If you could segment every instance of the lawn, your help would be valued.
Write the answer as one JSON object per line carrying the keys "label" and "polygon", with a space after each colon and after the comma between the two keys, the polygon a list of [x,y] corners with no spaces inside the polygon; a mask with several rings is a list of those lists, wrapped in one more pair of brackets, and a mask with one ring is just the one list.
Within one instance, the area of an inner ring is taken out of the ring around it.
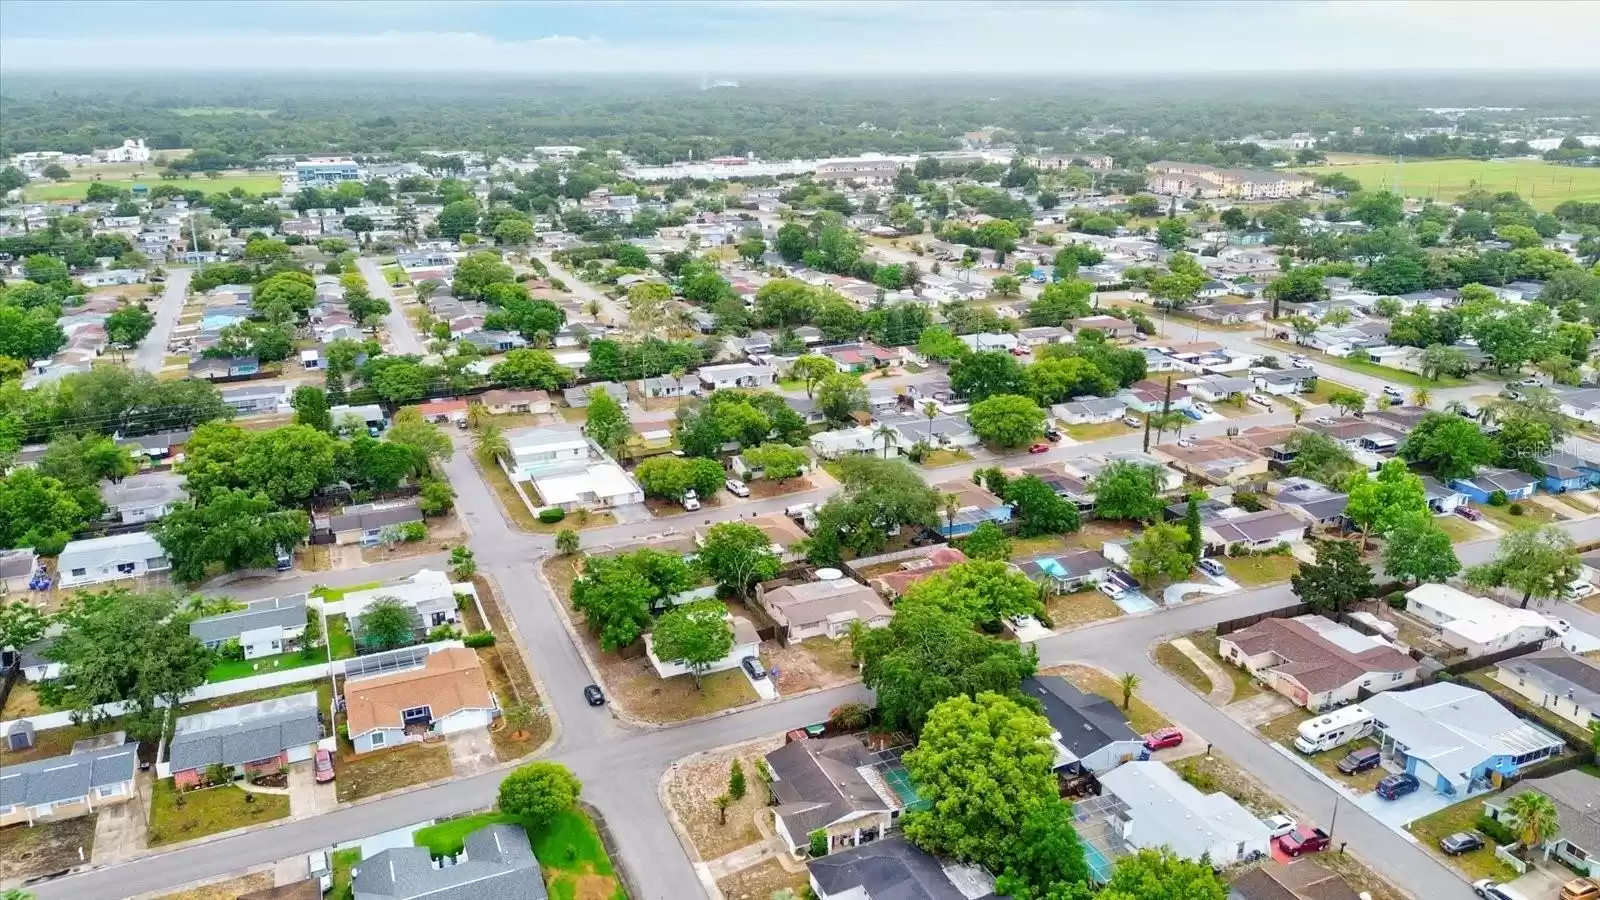
{"label": "lawn", "polygon": [[[152,171],[150,177],[137,180],[104,180],[99,182],[130,190],[137,183],[149,188],[166,183],[176,184],[186,190],[202,190],[210,194],[227,193],[237,186],[250,194],[281,193],[281,176],[268,174],[242,175],[227,175],[214,179],[197,176],[191,179],[163,180]],[[24,190],[26,200],[33,201],[66,200],[81,200],[85,198],[90,180],[56,183],[32,182]]]}
{"label": "lawn", "polygon": [[[1061,675],[1081,690],[1107,698],[1120,707],[1122,700],[1122,692],[1118,680],[1097,669],[1078,665],[1068,665],[1044,669],[1044,674]],[[1136,691],[1127,714],[1131,728],[1141,734],[1146,734],[1171,724],[1169,720],[1139,697]]]}
{"label": "lawn", "polygon": [[319,586],[313,589],[310,594],[320,597],[329,602],[336,602],[341,600],[349,593],[374,589],[382,586],[382,582],[378,581],[369,582],[339,587]]}
{"label": "lawn", "polygon": [[1228,576],[1248,589],[1285,581],[1298,571],[1300,566],[1300,561],[1290,554],[1282,554],[1229,557],[1224,564]]}
{"label": "lawn", "polygon": [[215,683],[279,671],[288,670],[327,663],[327,657],[320,648],[315,648],[310,655],[297,651],[247,660],[219,660],[207,673],[206,682]]}
{"label": "lawn", "polygon": [[1122,610],[1105,595],[1094,589],[1070,594],[1051,596],[1045,605],[1055,630],[1068,630],[1093,622],[1122,616]]}
{"label": "lawn", "polygon": [[442,743],[413,743],[393,748],[356,755],[342,751],[338,760],[337,799],[342,803],[382,794],[394,790],[449,777],[453,771],[448,748]]}
{"label": "lawn", "polygon": [[1156,646],[1153,653],[1154,661],[1168,672],[1188,684],[1203,695],[1209,694],[1212,689],[1211,680],[1199,666],[1177,647],[1168,641]]}
{"label": "lawn", "polygon": [[558,816],[552,823],[530,834],[535,855],[543,864],[546,883],[552,900],[627,900],[627,896],[616,876],[611,862],[592,823],[586,815],[577,810],[570,810]]}
{"label": "lawn", "polygon": [[1436,516],[1434,520],[1440,529],[1450,536],[1452,543],[1466,542],[1485,539],[1491,536],[1486,531],[1461,517],[1457,515]]}
{"label": "lawn", "polygon": [[[1477,798],[1459,803],[1412,822],[1409,829],[1422,845],[1437,853],[1439,839],[1457,832],[1474,830],[1474,823],[1483,813],[1482,798]],[[1487,844],[1484,848],[1447,859],[1471,879],[1490,878],[1499,881],[1509,880],[1515,877],[1514,870],[1494,855],[1494,841],[1487,835],[1481,835]]]}
{"label": "lawn", "polygon": [[383,267],[382,271],[386,282],[392,286],[401,285],[409,283],[409,278],[401,267],[396,265]]}
{"label": "lawn", "polygon": [[63,820],[42,822],[30,827],[17,826],[0,829],[0,883],[21,882],[60,872],[80,864],[79,848],[88,857],[92,850],[96,832],[96,816],[88,815]]}
{"label": "lawn", "polygon": [[1066,425],[1064,429],[1067,434],[1075,440],[1081,442],[1090,442],[1140,433],[1137,429],[1132,428],[1120,420],[1110,422],[1087,424]]}
{"label": "lawn", "polygon": [[284,794],[253,794],[231,785],[179,793],[169,778],[154,783],[148,830],[149,845],[153,847],[192,839],[285,817],[289,814],[289,797]]}
{"label": "lawn", "polygon": [[1341,173],[1354,178],[1368,188],[1383,187],[1399,192],[1406,196],[1432,198],[1449,203],[1475,186],[1493,192],[1514,191],[1538,209],[1549,210],[1566,200],[1600,201],[1600,169],[1557,166],[1538,160],[1419,160],[1398,164],[1391,161],[1355,165],[1325,166],[1305,170],[1311,174]]}
{"label": "lawn", "polygon": [[1374,789],[1379,781],[1389,773],[1380,766],[1353,776],[1346,776],[1338,771],[1337,764],[1345,755],[1369,743],[1365,740],[1352,742],[1344,746],[1310,755],[1301,753],[1293,747],[1300,725],[1313,717],[1303,710],[1297,709],[1260,726],[1258,730],[1261,735],[1289,749],[1297,755],[1311,763],[1335,781],[1360,792],[1368,792]]}
{"label": "lawn", "polygon": [[318,705],[321,710],[329,709],[332,697],[332,682],[326,678],[316,680],[276,686],[204,700],[193,701],[182,706],[179,714],[185,716],[226,708],[314,691],[318,694]]}
{"label": "lawn", "polygon": [[1058,535],[1040,535],[1031,537],[1016,537],[1011,540],[1011,557],[1015,560],[1024,560],[1053,553],[1063,553],[1070,549],[1068,542]]}
{"label": "lawn", "polygon": [[95,723],[71,724],[56,728],[40,730],[35,733],[35,744],[31,749],[14,751],[8,750],[0,751],[0,771],[9,766],[69,754],[73,745],[76,741],[124,729],[126,725],[120,717]]}
{"label": "lawn", "polygon": [[1192,643],[1227,672],[1233,682],[1234,688],[1233,698],[1235,701],[1255,696],[1261,692],[1249,671],[1222,659],[1219,646],[1219,639],[1214,630],[1208,629],[1195,632],[1188,636]]}
{"label": "lawn", "polygon": [[1357,393],[1366,393],[1354,387],[1329,379],[1318,377],[1317,387],[1312,391],[1290,396],[1308,406],[1327,405],[1332,394],[1341,391],[1353,391]]}
{"label": "lawn", "polygon": [[919,464],[925,468],[938,468],[953,465],[973,459],[972,455],[963,450],[937,450],[927,453]]}
{"label": "lawn", "polygon": [[351,633],[347,616],[342,614],[327,617],[326,629],[328,646],[333,659],[338,660],[351,658],[356,655],[355,641]]}
{"label": "lawn", "polygon": [[1506,530],[1519,530],[1534,527],[1555,521],[1557,517],[1553,511],[1537,503],[1529,501],[1523,501],[1518,504],[1522,511],[1522,515],[1514,515],[1511,511],[1511,505],[1501,506],[1494,506],[1490,504],[1479,504],[1475,507],[1489,520]]}
{"label": "lawn", "polygon": [[331,855],[332,878],[333,883],[329,896],[330,900],[349,900],[353,896],[351,884],[351,869],[362,859],[362,851],[358,846],[336,851]]}
{"label": "lawn", "polygon": [[486,812],[442,821],[417,831],[413,836],[415,846],[427,848],[433,857],[455,856],[461,852],[467,835],[484,827],[496,824],[517,823],[517,819],[509,814],[497,812]]}
{"label": "lawn", "polygon": [[[1363,374],[1398,384],[1414,387],[1424,387],[1432,390],[1468,385],[1468,380],[1444,375],[1436,380],[1429,380],[1417,374],[1367,361],[1360,361],[1313,352],[1305,355],[1317,362]],[[1309,348],[1284,341],[1270,340],[1260,342],[1291,352],[1305,353]]]}

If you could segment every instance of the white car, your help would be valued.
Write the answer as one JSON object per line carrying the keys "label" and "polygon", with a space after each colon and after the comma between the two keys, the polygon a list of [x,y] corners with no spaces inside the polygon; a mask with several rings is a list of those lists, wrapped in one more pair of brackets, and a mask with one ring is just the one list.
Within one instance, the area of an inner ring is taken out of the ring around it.
{"label": "white car", "polygon": [[1261,819],[1262,824],[1268,828],[1271,838],[1277,838],[1296,829],[1297,823],[1294,819],[1285,814],[1277,814]]}
{"label": "white car", "polygon": [[682,499],[682,505],[686,511],[694,511],[700,509],[701,505],[696,492],[692,489],[685,492]]}
{"label": "white car", "polygon": [[1398,399],[1403,399],[1404,395],[1402,391],[1390,385],[1385,385],[1382,391],[1384,395]]}
{"label": "white car", "polygon": [[1324,416],[1323,417],[1319,417],[1315,420],[1317,424],[1328,426],[1333,426],[1337,424],[1332,418]]}
{"label": "white car", "polygon": [[1265,395],[1259,394],[1251,394],[1248,398],[1250,403],[1263,407],[1269,411],[1273,411],[1273,404],[1270,398]]}
{"label": "white car", "polygon": [[1209,415],[1214,413],[1214,409],[1206,403],[1197,401],[1193,405],[1196,411]]}
{"label": "white car", "polygon": [[725,483],[726,489],[735,496],[743,498],[750,496],[750,491],[748,487],[742,480],[736,479],[727,479]]}
{"label": "white car", "polygon": [[1303,359],[1296,360],[1291,360],[1291,368],[1308,369],[1313,369],[1314,367],[1310,362]]}
{"label": "white car", "polygon": [[1189,448],[1194,446],[1194,442],[1189,438],[1180,438],[1177,442],[1178,447]]}
{"label": "white car", "polygon": [[1117,599],[1125,593],[1124,589],[1119,585],[1111,581],[1103,581],[1097,587],[1097,589],[1111,599]]}
{"label": "white car", "polygon": [[1550,629],[1560,636],[1564,636],[1570,631],[1571,627],[1570,623],[1562,619],[1551,617],[1547,617],[1547,622]]}
{"label": "white car", "polygon": [[1298,362],[1305,361],[1306,357],[1302,354],[1298,353],[1292,353],[1289,358],[1293,361]]}

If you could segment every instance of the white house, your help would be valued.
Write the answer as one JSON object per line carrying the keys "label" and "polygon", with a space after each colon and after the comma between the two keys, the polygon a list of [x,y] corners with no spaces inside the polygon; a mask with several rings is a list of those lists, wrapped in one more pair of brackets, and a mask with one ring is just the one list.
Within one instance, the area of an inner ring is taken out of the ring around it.
{"label": "white house", "polygon": [[121,523],[130,524],[154,521],[164,517],[175,505],[187,500],[182,478],[171,470],[131,475],[116,483],[106,481],[101,483],[100,493],[107,510]]}
{"label": "white house", "polygon": [[1258,390],[1269,395],[1278,396],[1301,393],[1314,389],[1317,381],[1317,373],[1311,369],[1292,368],[1285,370],[1266,370],[1252,373],[1250,379]]}
{"label": "white house", "polygon": [[568,512],[587,507],[613,507],[643,502],[644,494],[638,483],[601,448],[577,427],[567,428],[527,428],[506,435],[511,452],[508,472],[514,480],[531,483],[540,504],[547,507],[558,507]]}
{"label": "white house", "polygon": [[1247,810],[1223,792],[1203,794],[1161,762],[1132,760],[1098,776],[1104,792],[1120,800],[1127,810],[1119,816],[1108,817],[1108,824],[1120,831],[1123,841],[1135,849],[1171,848],[1176,855],[1193,861],[1207,856],[1213,865],[1224,867],[1241,862],[1255,854],[1268,855],[1270,834],[1266,826]]}
{"label": "white house", "polygon": [[1124,417],[1127,413],[1127,405],[1125,401],[1115,397],[1109,398],[1086,397],[1051,406],[1051,415],[1069,425],[1101,423],[1115,421]]}
{"label": "white house", "polygon": [[209,648],[216,649],[231,640],[238,640],[247,660],[284,653],[304,633],[307,617],[307,594],[297,594],[284,597],[270,598],[249,602],[244,609],[196,619],[189,624],[189,633]]}
{"label": "white house", "polygon": [[460,623],[460,613],[455,594],[471,592],[471,585],[453,585],[445,572],[423,568],[408,579],[374,588],[346,593],[341,600],[323,605],[327,615],[343,613],[347,618],[353,634],[359,638],[361,616],[369,606],[380,600],[396,600],[411,610],[415,631],[419,637],[437,626]]}
{"label": "white house", "polygon": [[867,426],[857,426],[852,428],[820,432],[811,436],[810,443],[813,450],[819,457],[826,459],[837,459],[845,456],[869,453],[892,456],[898,456],[902,450],[902,445],[892,441],[885,446],[884,441],[874,437],[874,429]]}
{"label": "white house", "polygon": [[771,386],[776,381],[776,371],[770,366],[747,364],[728,364],[701,367],[697,373],[702,389],[712,391],[733,388],[759,388]]}
{"label": "white house", "polygon": [[144,531],[69,542],[58,558],[58,582],[61,587],[75,587],[165,572],[172,566],[164,550],[152,535]]}
{"label": "white house", "polygon": [[1021,346],[1018,336],[1013,334],[1003,333],[978,333],[976,334],[961,335],[959,339],[975,352],[987,352],[992,351],[1009,352]]}
{"label": "white house", "polygon": [[1472,595],[1446,585],[1428,583],[1406,593],[1408,612],[1441,629],[1441,639],[1445,644],[1463,651],[1470,657],[1479,657],[1515,647],[1542,642],[1551,635],[1548,619],[1537,611],[1506,606],[1490,599]]}
{"label": "white house", "polygon": [[1377,718],[1377,739],[1382,755],[1436,791],[1458,799],[1464,794],[1489,787],[1497,776],[1513,778],[1527,765],[1562,753],[1566,747],[1562,739],[1513,714],[1488,693],[1460,684],[1442,682],[1404,691],[1390,691],[1370,697],[1361,704]]}
{"label": "white house", "polygon": [[95,155],[103,158],[106,163],[145,163],[151,161],[152,155],[143,138],[136,139],[125,139],[119,147],[112,148],[101,151],[96,151]]}
{"label": "white house", "polygon": [[350,678],[344,684],[348,733],[357,754],[406,743],[488,727],[500,711],[475,651],[455,646],[429,654],[419,665],[402,671]]}
{"label": "white house", "polygon": [[[696,610],[684,613],[689,616],[705,614],[719,616],[729,624],[733,634],[733,641],[729,651],[720,659],[703,668],[700,675],[737,668],[745,657],[758,657],[760,640],[758,633],[748,619],[733,616],[720,609],[708,607],[704,611]],[[658,676],[664,679],[694,673],[693,669],[683,662],[662,660],[656,652],[653,634],[647,633],[644,637],[646,653]]]}

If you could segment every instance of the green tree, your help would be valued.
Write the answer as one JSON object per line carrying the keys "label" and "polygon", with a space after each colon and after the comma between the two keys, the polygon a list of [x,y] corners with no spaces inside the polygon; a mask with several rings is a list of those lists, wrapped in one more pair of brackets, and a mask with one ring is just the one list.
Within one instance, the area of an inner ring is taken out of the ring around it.
{"label": "green tree", "polygon": [[1353,390],[1335,390],[1328,395],[1328,403],[1336,408],[1341,410],[1348,414],[1364,410],[1369,399],[1367,395],[1361,392]]}
{"label": "green tree", "polygon": [[501,782],[498,792],[498,805],[501,811],[516,818],[531,831],[538,831],[575,806],[583,784],[567,767],[555,762],[536,761],[521,766],[511,773]]}
{"label": "green tree", "polygon": [[477,566],[474,553],[470,548],[464,545],[457,545],[451,549],[449,559],[453,579],[457,581],[467,581],[477,573]]}
{"label": "green tree", "polygon": [[1169,849],[1158,850],[1142,849],[1131,855],[1119,858],[1110,882],[1097,896],[1102,900],[1225,900],[1229,893],[1228,885],[1218,874],[1208,859],[1190,860],[1179,857]]}
{"label": "green tree", "polygon": [[1129,545],[1129,572],[1142,582],[1153,584],[1176,581],[1188,575],[1194,564],[1188,533],[1183,527],[1173,524],[1151,524],[1146,526],[1140,536]]}
{"label": "green tree", "polygon": [[725,658],[733,646],[733,632],[723,603],[714,599],[675,607],[656,621],[651,637],[655,655],[664,662],[680,664],[690,669],[698,687],[701,678],[711,665]]}
{"label": "green tree", "polygon": [[1341,613],[1349,604],[1371,595],[1374,589],[1372,571],[1362,559],[1359,549],[1351,542],[1340,540],[1315,540],[1313,544],[1316,556],[1316,563],[1301,565],[1298,572],[1291,576],[1292,591],[1303,601],[1319,612]]}
{"label": "green tree", "polygon": [[321,432],[330,434],[334,431],[326,391],[313,385],[300,385],[292,393],[291,404],[295,411],[295,423],[313,428]]}
{"label": "green tree", "polygon": [[917,582],[908,589],[902,601],[927,604],[961,616],[976,625],[998,623],[1003,619],[1019,616],[1037,616],[1043,613],[1037,586],[1018,570],[1001,560],[972,560],[954,565]]}
{"label": "green tree", "polygon": [[1374,532],[1384,533],[1410,512],[1427,513],[1426,495],[1420,478],[1409,471],[1402,460],[1389,460],[1383,464],[1375,478],[1362,477],[1347,486],[1349,497],[1345,515],[1362,531],[1362,550],[1366,549],[1368,536]]}
{"label": "green tree", "polygon": [[[493,382],[511,387],[556,390],[572,383],[574,376],[572,370],[557,363],[550,352],[541,349],[519,348],[508,352],[490,368],[489,377]],[[591,403],[604,393],[596,391],[591,399]]]}
{"label": "green tree", "polygon": [[693,585],[693,577],[686,563],[677,555],[646,549],[616,557],[595,557],[587,559],[584,574],[573,584],[572,597],[574,609],[584,614],[588,628],[597,635],[604,650],[614,651],[632,644],[651,624],[651,609]]}
{"label": "green tree", "polygon": [[1383,567],[1387,575],[1404,581],[1427,582],[1443,582],[1456,575],[1462,567],[1453,549],[1450,536],[1439,527],[1430,514],[1413,511],[1400,518],[1384,535]]}
{"label": "green tree", "polygon": [[791,376],[804,382],[808,398],[812,397],[816,387],[829,377],[838,373],[837,365],[829,358],[817,355],[805,355],[795,360],[791,367]]}
{"label": "green tree", "polygon": [[849,420],[852,414],[866,409],[868,402],[868,390],[859,377],[837,372],[823,379],[816,391],[817,406],[830,423],[838,424]]}
{"label": "green tree", "polygon": [[1103,468],[1091,482],[1090,487],[1095,496],[1097,514],[1101,519],[1152,521],[1160,515],[1163,505],[1160,493],[1162,478],[1160,470],[1155,467],[1122,461],[1113,463]]}
{"label": "green tree", "polygon": [[272,567],[279,549],[293,548],[306,540],[310,533],[310,522],[305,512],[297,509],[282,509],[264,495],[224,489],[212,494],[204,503],[181,505],[153,524],[150,529],[171,562],[174,576],[187,583],[202,580],[212,566],[220,566],[223,571]]}
{"label": "green tree", "polygon": [[1010,558],[1011,543],[999,526],[992,522],[985,521],[966,537],[959,540],[958,547],[967,557],[977,560],[991,560],[1004,561]]}
{"label": "green tree", "polygon": [[134,347],[144,340],[154,326],[155,318],[142,304],[132,303],[121,306],[107,316],[104,324],[109,340],[124,347]]}
{"label": "green tree", "polygon": [[725,522],[714,525],[708,530],[696,556],[697,565],[720,585],[742,598],[747,596],[755,584],[775,578],[781,562],[772,549],[772,542],[758,527],[740,522]]}
{"label": "green tree", "polygon": [[[1069,278],[1045,286],[1036,300],[1029,304],[1025,318],[1030,326],[1059,326],[1070,320],[1089,316],[1092,311],[1091,297],[1095,288],[1091,282]],[[1061,267],[1060,256],[1058,252],[1057,269]]]}
{"label": "green tree", "polygon": [[1427,414],[1407,435],[1398,450],[1398,455],[1407,460],[1427,465],[1439,479],[1444,480],[1471,477],[1479,467],[1493,462],[1499,453],[1499,449],[1491,438],[1484,434],[1477,424],[1454,414],[1437,412]]}
{"label": "green tree", "polygon": [[955,696],[932,708],[916,749],[904,755],[905,766],[931,808],[906,814],[904,828],[908,839],[922,849],[1000,869],[1011,855],[1013,843],[1031,814],[1047,803],[1060,802],[1052,768],[1054,761],[1050,724],[1041,715],[1005,696],[985,691],[973,697]]}
{"label": "green tree", "polygon": [[620,458],[626,448],[628,440],[634,433],[632,426],[625,412],[615,398],[603,391],[591,391],[586,423],[583,427],[585,433],[614,457]]}
{"label": "green tree", "polygon": [[1469,568],[1464,575],[1468,584],[1480,588],[1508,588],[1522,592],[1520,607],[1525,609],[1532,597],[1557,598],[1566,587],[1578,579],[1581,567],[1572,537],[1556,525],[1540,527],[1514,530],[1500,539],[1497,556],[1491,562]]}
{"label": "green tree", "polygon": [[1065,534],[1076,531],[1081,527],[1081,519],[1076,506],[1061,497],[1037,476],[1027,475],[1020,478],[1009,480],[1004,488],[1004,499],[1014,507],[1016,515],[1020,520],[1019,535],[1025,537],[1052,534]]}
{"label": "green tree", "polygon": [[580,538],[578,532],[569,528],[558,532],[556,536],[556,544],[558,552],[563,556],[569,557],[578,553],[580,545]]}
{"label": "green tree", "polygon": [[1527,855],[1531,856],[1560,833],[1559,811],[1554,802],[1546,795],[1537,791],[1530,790],[1509,799],[1505,808],[1511,819],[1517,835]]}
{"label": "green tree", "polygon": [[728,795],[734,800],[742,799],[747,792],[747,782],[745,773],[740,760],[736,758],[731,762]]}
{"label": "green tree", "polygon": [[764,443],[758,446],[744,451],[743,458],[750,467],[761,472],[763,477],[781,483],[799,475],[809,466],[810,458],[803,450],[784,444]]}
{"label": "green tree", "polygon": [[950,367],[950,379],[953,390],[975,404],[994,396],[1004,394],[1021,395],[1027,392],[1020,364],[1010,354],[1001,352],[979,352],[957,359]]}
{"label": "green tree", "polygon": [[436,222],[440,235],[447,238],[456,238],[472,232],[477,228],[479,217],[479,208],[476,200],[468,198],[457,200],[446,205],[439,214]]}
{"label": "green tree", "polygon": [[49,619],[33,605],[22,601],[12,601],[7,603],[0,603],[0,647],[21,648],[42,638],[49,623]]}
{"label": "green tree", "polygon": [[435,424],[426,420],[416,407],[407,407],[395,412],[385,439],[389,442],[409,449],[417,462],[417,469],[420,473],[436,462],[447,460],[453,456],[453,445],[449,436]]}
{"label": "green tree", "polygon": [[366,607],[358,618],[359,637],[363,645],[374,650],[388,650],[409,645],[415,641],[415,632],[411,608],[394,597],[381,596]]}
{"label": "green tree", "polygon": [[451,290],[455,296],[465,299],[485,299],[491,286],[498,284],[515,284],[515,271],[502,260],[500,254],[492,251],[479,251],[470,254],[457,265]]}
{"label": "green tree", "polygon": [[974,431],[981,439],[1004,448],[1014,448],[1030,442],[1043,434],[1046,414],[1030,399],[1023,396],[996,394],[974,404],[969,414],[969,421]]}
{"label": "green tree", "polygon": [[1012,275],[999,275],[992,280],[992,290],[995,295],[1003,299],[1013,297],[1020,293],[1021,283],[1020,279]]}
{"label": "green tree", "polygon": [[950,331],[947,327],[935,325],[924,329],[917,342],[917,351],[920,355],[939,362],[949,362],[971,352],[970,348]]}
{"label": "green tree", "polygon": [[1193,560],[1198,563],[1203,556],[1205,547],[1202,526],[1202,521],[1199,508],[1199,496],[1192,494],[1188,497],[1185,520],[1185,530],[1188,536],[1188,549]]}
{"label": "green tree", "polygon": [[1349,475],[1362,470],[1362,466],[1356,462],[1349,448],[1341,442],[1321,433],[1307,430],[1295,430],[1284,446],[1293,456],[1286,469],[1292,475],[1308,478],[1329,486],[1337,486],[1343,483]]}

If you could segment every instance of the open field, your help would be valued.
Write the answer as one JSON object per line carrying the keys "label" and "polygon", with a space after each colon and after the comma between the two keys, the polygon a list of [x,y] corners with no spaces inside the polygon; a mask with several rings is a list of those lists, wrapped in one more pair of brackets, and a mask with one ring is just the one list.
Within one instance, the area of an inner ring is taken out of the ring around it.
{"label": "open field", "polygon": [[[282,179],[276,174],[224,175],[214,180],[197,174],[193,179],[162,180],[152,169],[149,176],[138,181],[105,179],[100,182],[129,190],[136,182],[149,188],[166,183],[179,185],[186,189],[199,189],[211,193],[226,193],[237,187],[253,194],[280,192]],[[80,200],[85,197],[91,180],[75,180],[60,183],[32,182],[24,189],[26,199],[33,201],[64,200]]]}
{"label": "open field", "polygon": [[1476,186],[1493,191],[1515,191],[1535,207],[1546,211],[1567,200],[1600,201],[1600,169],[1557,166],[1537,160],[1478,161],[1463,160],[1428,160],[1398,164],[1393,161],[1317,167],[1303,170],[1312,175],[1335,172],[1355,178],[1368,188],[1385,187],[1410,196],[1451,201]]}

